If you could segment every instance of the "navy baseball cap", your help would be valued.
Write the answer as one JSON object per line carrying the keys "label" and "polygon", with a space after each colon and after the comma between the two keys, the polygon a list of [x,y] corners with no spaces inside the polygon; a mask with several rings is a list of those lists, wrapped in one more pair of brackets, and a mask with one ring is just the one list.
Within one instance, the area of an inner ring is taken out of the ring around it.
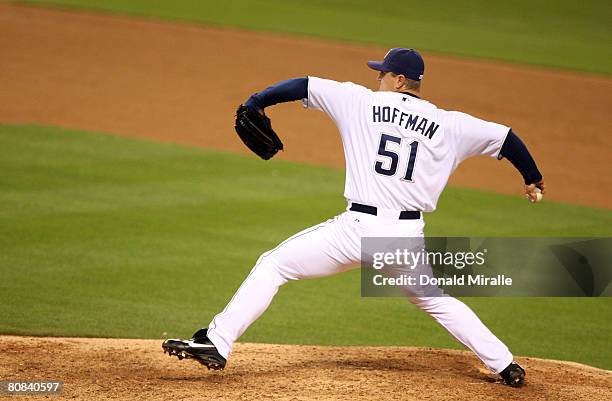
{"label": "navy baseball cap", "polygon": [[385,72],[391,72],[395,74],[403,75],[412,80],[419,81],[423,78],[424,70],[424,62],[420,54],[415,49],[399,48],[392,48],[387,53],[382,62],[376,61],[368,61],[367,64],[373,70]]}

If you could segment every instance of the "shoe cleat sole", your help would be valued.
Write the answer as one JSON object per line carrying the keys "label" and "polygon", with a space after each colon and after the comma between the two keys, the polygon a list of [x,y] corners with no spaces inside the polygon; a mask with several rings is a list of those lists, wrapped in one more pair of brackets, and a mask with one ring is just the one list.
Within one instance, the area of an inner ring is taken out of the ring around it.
{"label": "shoe cleat sole", "polygon": [[188,359],[192,359],[207,367],[207,369],[211,370],[223,370],[224,366],[215,361],[203,359],[200,357],[192,355],[183,350],[176,349],[177,344],[173,347],[169,346],[166,341],[162,344],[162,348],[165,354],[166,353],[171,357],[176,356],[179,360]]}

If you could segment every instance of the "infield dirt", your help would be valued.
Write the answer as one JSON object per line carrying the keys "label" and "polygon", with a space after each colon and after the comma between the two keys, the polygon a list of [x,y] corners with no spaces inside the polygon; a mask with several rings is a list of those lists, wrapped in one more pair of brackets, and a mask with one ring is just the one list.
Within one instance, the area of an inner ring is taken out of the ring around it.
{"label": "infield dirt", "polygon": [[[573,363],[527,358],[517,358],[528,372],[526,387],[517,389],[508,387],[484,370],[481,364],[470,352],[403,347],[329,347],[253,344],[238,344],[225,371],[210,371],[190,359],[181,361],[161,353],[161,340],[90,339],[74,338],[41,338],[2,336],[0,340],[0,377],[4,380],[64,380],[64,392],[60,398],[74,398],[82,400],[119,399],[144,400],[397,400],[413,401],[432,400],[477,401],[481,400],[578,401],[608,400],[612,398],[612,372]],[[20,400],[42,398],[19,396]]]}
{"label": "infield dirt", "polygon": [[[210,27],[0,4],[0,122],[40,123],[154,139],[248,153],[233,131],[235,108],[252,93],[282,79],[310,75],[356,82],[372,88],[376,86],[376,73],[364,66],[367,59],[381,59],[387,50],[383,48]],[[604,77],[505,64],[461,59],[425,54],[427,67],[422,96],[443,108],[459,110],[511,126],[529,144],[549,185],[547,199],[611,208],[612,177],[609,173],[612,124],[609,114],[612,101],[612,80]],[[282,159],[344,167],[341,142],[334,125],[323,113],[305,111],[297,104],[273,107],[268,112],[286,145]],[[510,164],[482,157],[470,160],[462,165],[450,180],[454,185],[522,195],[522,180]]]}

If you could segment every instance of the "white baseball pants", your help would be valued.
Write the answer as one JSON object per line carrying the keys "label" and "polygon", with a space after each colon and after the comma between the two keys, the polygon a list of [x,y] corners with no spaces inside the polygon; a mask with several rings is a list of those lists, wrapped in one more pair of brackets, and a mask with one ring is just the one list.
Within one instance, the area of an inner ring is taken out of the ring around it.
{"label": "white baseball pants", "polygon": [[[289,281],[327,276],[358,267],[361,256],[361,237],[423,237],[424,220],[398,220],[398,212],[379,209],[377,216],[351,211],[347,211],[325,222],[302,231],[286,240],[273,249],[262,254],[248,276],[222,312],[215,316],[209,326],[208,336],[223,357],[227,359],[232,350],[232,345],[267,308],[281,285]],[[409,301],[431,316],[449,332],[454,338],[474,352],[492,372],[498,373],[513,361],[513,357],[506,346],[485,326],[468,306],[453,297],[412,297]]]}

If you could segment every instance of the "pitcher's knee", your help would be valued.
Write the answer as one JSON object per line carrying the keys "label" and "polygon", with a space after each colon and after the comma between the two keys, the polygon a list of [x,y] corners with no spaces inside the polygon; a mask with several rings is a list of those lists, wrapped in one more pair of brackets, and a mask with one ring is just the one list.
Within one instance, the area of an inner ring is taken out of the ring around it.
{"label": "pitcher's knee", "polygon": [[430,308],[446,303],[451,297],[410,297],[409,300],[410,302],[419,308],[424,310]]}
{"label": "pitcher's knee", "polygon": [[419,297],[413,296],[409,298],[409,302],[417,306],[424,305],[428,303],[432,302],[433,297]]}
{"label": "pitcher's knee", "polygon": [[258,261],[257,269],[261,270],[264,273],[269,275],[276,281],[278,285],[284,284],[290,280],[296,280],[297,278],[288,268],[281,263],[273,256],[268,253],[263,253]]}

